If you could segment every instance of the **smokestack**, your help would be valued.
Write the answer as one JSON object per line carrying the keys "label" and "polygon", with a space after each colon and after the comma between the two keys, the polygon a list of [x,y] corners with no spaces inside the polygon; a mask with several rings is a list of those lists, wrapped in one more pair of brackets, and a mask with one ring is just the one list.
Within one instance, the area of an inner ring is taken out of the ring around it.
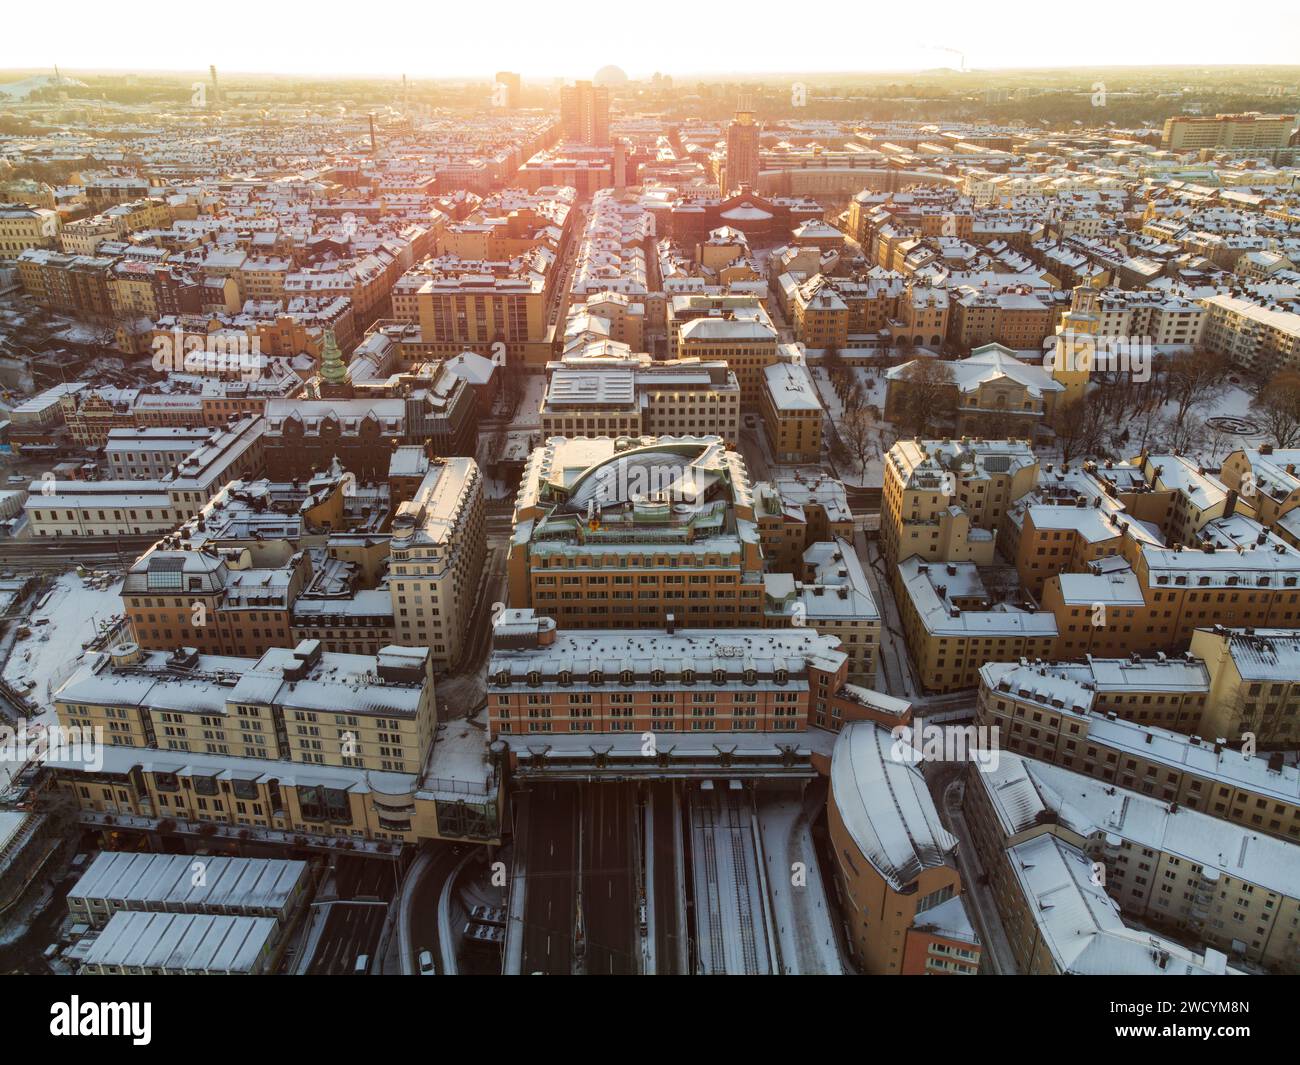
{"label": "smokestack", "polygon": [[374,114],[370,112],[369,117],[369,127],[372,155],[377,154],[376,134],[375,129]]}

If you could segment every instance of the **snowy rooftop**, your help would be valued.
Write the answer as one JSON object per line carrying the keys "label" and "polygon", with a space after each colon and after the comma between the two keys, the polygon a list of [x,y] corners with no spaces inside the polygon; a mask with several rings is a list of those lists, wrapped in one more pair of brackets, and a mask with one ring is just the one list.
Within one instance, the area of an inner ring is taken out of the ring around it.
{"label": "snowy rooftop", "polygon": [[258,961],[273,943],[277,921],[268,917],[118,911],[86,952],[84,963],[89,966],[127,966],[133,968],[159,968],[196,973],[249,973],[256,969]]}
{"label": "snowy rooftop", "polygon": [[601,671],[607,683],[615,683],[626,670],[638,681],[647,681],[658,670],[674,681],[686,670],[693,670],[702,685],[708,685],[719,669],[726,683],[741,683],[746,670],[752,670],[764,684],[771,684],[777,670],[787,670],[792,689],[806,685],[805,671],[808,666],[834,673],[845,660],[837,637],[819,634],[810,628],[742,629],[682,629],[671,634],[662,630],[558,631],[553,643],[538,647],[494,646],[487,673],[494,685],[503,674],[516,683],[525,681],[530,672],[538,672],[540,680],[551,685],[565,671],[582,684],[593,671]]}
{"label": "snowy rooftop", "polygon": [[107,900],[130,906],[205,908],[220,909],[282,909],[306,880],[307,862],[296,860],[210,856],[204,863],[203,878],[194,878],[194,858],[189,855],[157,854],[101,851],[68,894],[72,900]]}
{"label": "snowy rooftop", "polygon": [[1034,827],[1044,810],[1055,814],[1059,824],[1087,840],[1116,836],[1139,848],[1153,850],[1289,897],[1300,895],[1300,846],[1251,830],[1245,826],[1120,787],[1050,764],[1031,760],[1003,750],[995,768],[986,769],[987,779],[982,781],[1008,836]]}
{"label": "snowy rooftop", "polygon": [[860,852],[898,892],[924,869],[950,864],[958,841],[943,827],[921,772],[907,759],[892,757],[893,734],[869,722],[846,723],[834,746],[830,779],[831,798]]}
{"label": "snowy rooftop", "polygon": [[1201,955],[1168,939],[1123,924],[1117,905],[1093,879],[1093,862],[1083,852],[1051,834],[1042,834],[1018,844],[1007,852],[1011,869],[1044,942],[1061,971],[1079,975],[1217,975],[1238,973],[1227,966],[1224,954],[1208,949]]}

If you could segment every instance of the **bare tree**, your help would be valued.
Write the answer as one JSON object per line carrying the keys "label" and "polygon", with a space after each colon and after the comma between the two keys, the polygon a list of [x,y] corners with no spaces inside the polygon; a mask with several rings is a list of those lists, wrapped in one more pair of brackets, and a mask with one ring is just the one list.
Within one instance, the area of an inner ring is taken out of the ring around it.
{"label": "bare tree", "polygon": [[1069,463],[1074,456],[1089,456],[1101,449],[1107,420],[1100,405],[1093,402],[1090,397],[1086,396],[1057,408],[1049,423],[1056,435],[1062,454],[1062,462]]}
{"label": "bare tree", "polygon": [[918,359],[909,364],[897,379],[896,386],[902,390],[899,410],[903,424],[917,435],[928,435],[929,428],[942,416],[951,415],[955,408],[955,383],[950,366],[932,359]]}
{"label": "bare tree", "polygon": [[1252,400],[1251,409],[1262,421],[1265,428],[1278,448],[1290,448],[1300,442],[1300,374],[1295,371],[1284,371],[1275,375],[1262,387]]}
{"label": "bare tree", "polygon": [[865,464],[872,447],[875,424],[865,407],[860,405],[850,410],[846,409],[838,425],[838,431],[846,446],[857,463],[859,470],[865,470]]}
{"label": "bare tree", "polygon": [[1177,453],[1189,453],[1205,446],[1207,436],[1205,424],[1202,420],[1193,416],[1187,416],[1180,422],[1173,414],[1161,423],[1160,430],[1166,447]]}
{"label": "bare tree", "polygon": [[1226,377],[1232,364],[1225,354],[1202,348],[1176,355],[1170,363],[1165,381],[1168,398],[1174,403],[1173,422],[1176,427],[1180,427],[1192,408],[1205,402]]}

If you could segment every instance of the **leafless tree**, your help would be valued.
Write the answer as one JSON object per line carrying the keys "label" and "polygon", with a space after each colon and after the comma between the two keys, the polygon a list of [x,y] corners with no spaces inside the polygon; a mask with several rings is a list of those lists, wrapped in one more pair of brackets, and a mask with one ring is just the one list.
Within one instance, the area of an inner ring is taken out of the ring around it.
{"label": "leafless tree", "polygon": [[1168,397],[1175,405],[1172,417],[1174,426],[1180,427],[1190,411],[1195,407],[1207,401],[1226,377],[1231,367],[1231,361],[1222,353],[1202,348],[1175,355],[1169,365],[1165,380]]}
{"label": "leafless tree", "polygon": [[899,409],[903,425],[915,434],[924,436],[941,417],[952,414],[955,403],[955,383],[950,367],[933,359],[918,359],[908,365],[897,380],[897,387],[902,389]]}
{"label": "leafless tree", "polygon": [[1278,448],[1290,448],[1300,442],[1300,374],[1295,371],[1284,371],[1275,375],[1262,387],[1252,400],[1251,409],[1261,420],[1265,429]]}
{"label": "leafless tree", "polygon": [[1161,424],[1159,431],[1167,448],[1178,453],[1187,454],[1205,446],[1207,438],[1206,426],[1202,420],[1194,416],[1185,416],[1180,422],[1175,415],[1170,415]]}
{"label": "leafless tree", "polygon": [[860,405],[850,410],[846,409],[837,427],[840,435],[860,470],[864,470],[867,458],[872,448],[875,424],[865,407]]}
{"label": "leafless tree", "polygon": [[1061,450],[1063,462],[1068,463],[1076,456],[1083,457],[1096,454],[1102,447],[1108,420],[1101,407],[1086,396],[1058,407],[1049,423],[1055,433]]}

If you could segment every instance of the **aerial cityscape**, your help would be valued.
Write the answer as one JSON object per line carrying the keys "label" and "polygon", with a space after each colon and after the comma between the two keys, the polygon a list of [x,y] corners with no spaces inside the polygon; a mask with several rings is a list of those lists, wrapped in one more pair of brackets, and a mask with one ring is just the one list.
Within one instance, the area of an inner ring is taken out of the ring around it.
{"label": "aerial cityscape", "polygon": [[[780,26],[749,27],[754,49],[691,32],[658,57],[622,8],[613,31],[563,52],[550,31],[494,52],[458,13],[423,66],[406,43],[276,41],[285,63],[196,31],[197,8],[143,41],[14,34],[0,54],[0,973],[27,975],[1300,975],[1300,66],[1239,48],[1236,28],[1144,62],[1087,29],[1073,51],[1023,35],[1016,61],[984,29],[865,45],[861,69],[843,42],[782,44]],[[866,9],[835,8],[831,37],[866,19]],[[1277,40],[1300,40],[1298,17],[1277,6]],[[150,52],[173,31],[185,51]]]}

